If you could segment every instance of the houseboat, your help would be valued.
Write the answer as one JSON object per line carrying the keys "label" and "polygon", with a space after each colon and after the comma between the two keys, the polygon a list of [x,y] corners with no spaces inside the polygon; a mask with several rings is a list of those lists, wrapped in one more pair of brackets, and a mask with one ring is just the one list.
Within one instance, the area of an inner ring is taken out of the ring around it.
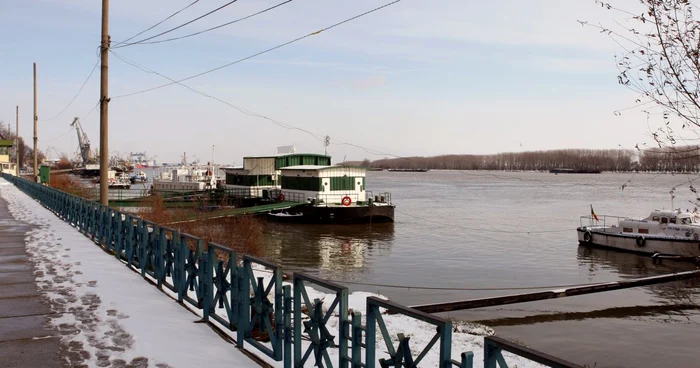
{"label": "houseboat", "polygon": [[331,157],[326,155],[303,153],[297,153],[292,149],[290,152],[264,156],[245,156],[242,167],[225,167],[221,169],[227,174],[222,188],[238,191],[241,195],[258,198],[263,201],[274,202],[290,202],[290,208],[271,211],[268,215],[268,219],[289,222],[314,223],[336,223],[393,222],[395,206],[391,202],[391,194],[385,193],[376,196],[365,190],[367,167],[331,166]]}
{"label": "houseboat", "polygon": [[17,175],[17,170],[16,165],[10,161],[10,151],[13,146],[13,140],[0,138],[0,173],[4,173],[12,175]]}
{"label": "houseboat", "polygon": [[217,168],[208,164],[206,167],[199,167],[195,166],[174,168],[169,170],[160,172],[158,175],[154,175],[152,187],[153,191],[170,192],[192,192],[210,190],[217,188],[217,178],[215,174],[217,172]]}
{"label": "houseboat", "polygon": [[700,214],[695,212],[677,210],[653,210],[648,217],[640,219],[612,216],[597,215],[581,216],[581,225],[577,230],[579,244],[609,248],[624,251],[656,256],[666,257],[696,259],[700,256]]}
{"label": "houseboat", "polygon": [[391,201],[391,195],[387,193],[374,195],[366,190],[366,167],[361,167],[310,165],[298,165],[281,168],[281,186],[279,197],[280,201],[288,201],[303,204],[285,210],[273,211],[267,216],[271,219],[288,222],[340,224],[394,222],[395,207]]}

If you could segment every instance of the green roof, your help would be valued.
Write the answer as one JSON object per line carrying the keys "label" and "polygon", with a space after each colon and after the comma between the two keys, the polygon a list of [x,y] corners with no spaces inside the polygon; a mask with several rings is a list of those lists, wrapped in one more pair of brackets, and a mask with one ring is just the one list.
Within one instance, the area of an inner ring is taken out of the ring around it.
{"label": "green roof", "polygon": [[0,140],[0,147],[12,147],[13,145],[13,140]]}
{"label": "green roof", "polygon": [[271,155],[253,156],[245,156],[244,159],[261,158],[271,158],[290,157],[297,156],[318,157],[331,158],[331,156],[321,154],[307,153],[287,153],[285,154],[275,154]]}

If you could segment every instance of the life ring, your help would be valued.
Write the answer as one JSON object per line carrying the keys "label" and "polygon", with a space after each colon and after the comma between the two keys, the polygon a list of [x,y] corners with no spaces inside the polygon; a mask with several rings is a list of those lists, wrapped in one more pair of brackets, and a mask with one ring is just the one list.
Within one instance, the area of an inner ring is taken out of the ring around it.
{"label": "life ring", "polygon": [[645,246],[645,238],[641,236],[638,236],[636,239],[636,245],[641,248]]}
{"label": "life ring", "polygon": [[279,201],[282,202],[286,201],[285,200],[285,195],[282,193],[280,193],[279,197]]}
{"label": "life ring", "polygon": [[348,196],[346,196],[342,198],[342,204],[345,206],[350,206],[352,202],[352,199]]}
{"label": "life ring", "polygon": [[589,245],[592,241],[592,235],[590,231],[586,231],[584,234],[583,239],[584,237],[584,242],[589,243]]}

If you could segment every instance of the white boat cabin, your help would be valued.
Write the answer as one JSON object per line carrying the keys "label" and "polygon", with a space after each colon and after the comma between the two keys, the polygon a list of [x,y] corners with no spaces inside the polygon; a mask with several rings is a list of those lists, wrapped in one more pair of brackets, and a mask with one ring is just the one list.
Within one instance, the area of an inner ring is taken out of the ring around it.
{"label": "white boat cabin", "polygon": [[5,139],[0,139],[0,173],[3,173],[12,175],[16,175],[16,164],[10,161],[10,151],[13,146],[13,140]]}
{"label": "white boat cabin", "polygon": [[154,178],[153,189],[165,191],[199,191],[208,189],[212,189],[216,187],[216,177],[210,166],[204,167],[178,168],[167,171],[161,172]]}
{"label": "white boat cabin", "polygon": [[[655,210],[651,212],[649,216],[643,219],[622,218],[618,218],[617,224],[608,224],[608,226],[604,226],[605,232],[629,234],[631,235],[638,234],[642,236],[647,236],[654,235],[658,236],[683,237],[692,237],[697,239],[700,232],[700,213],[677,210]],[[607,222],[610,220],[603,219]],[[590,227],[595,229],[595,226]]]}
{"label": "white boat cabin", "polygon": [[225,167],[221,169],[226,173],[224,188],[235,190],[240,194],[253,197],[267,197],[271,191],[280,189],[281,185],[280,177],[282,168],[297,165],[331,165],[331,156],[303,153],[286,153],[266,156],[252,156],[244,157],[243,167]]}
{"label": "white boat cabin", "polygon": [[366,173],[366,168],[362,167],[334,166],[326,165],[295,165],[281,168],[281,189],[284,196],[291,200],[300,201],[311,201],[316,204],[350,206],[361,205],[365,202],[367,197],[365,185]]}

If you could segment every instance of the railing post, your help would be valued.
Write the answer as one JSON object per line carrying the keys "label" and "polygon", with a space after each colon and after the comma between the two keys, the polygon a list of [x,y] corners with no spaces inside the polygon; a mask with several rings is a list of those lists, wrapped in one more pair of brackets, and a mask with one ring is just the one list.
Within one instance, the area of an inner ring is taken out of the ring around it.
{"label": "railing post", "polygon": [[451,359],[452,333],[452,323],[448,320],[442,327],[438,327],[440,335],[440,368],[451,368],[452,364]]}
{"label": "railing post", "polygon": [[211,309],[211,303],[213,283],[212,266],[209,261],[209,257],[208,253],[213,251],[213,249],[208,249],[207,252],[202,252],[200,259],[200,266],[199,270],[200,274],[200,285],[202,288],[202,298],[203,320],[208,322]]}
{"label": "railing post", "polygon": [[362,365],[361,357],[362,347],[362,335],[363,333],[361,325],[361,312],[353,312],[352,317],[352,368],[360,368]]}
{"label": "railing post", "polygon": [[339,332],[339,367],[343,368],[347,368],[349,364],[348,349],[348,337],[350,323],[348,319],[348,290],[346,288],[339,291],[338,297],[340,298],[339,309],[339,317],[340,321]]}
{"label": "railing post", "polygon": [[[246,269],[245,264],[239,268],[239,275],[240,279],[239,284],[241,288],[240,293],[241,307],[239,310],[239,316],[237,334],[237,346],[242,349],[244,346],[244,341],[248,332],[250,321],[250,282],[249,275]],[[295,350],[297,342],[295,339]]]}
{"label": "railing post", "polygon": [[283,368],[292,368],[292,357],[293,353],[292,346],[292,338],[291,315],[292,302],[291,291],[291,286],[287,285],[283,286],[284,310],[284,333],[283,337],[284,341],[284,357]]}
{"label": "railing post", "polygon": [[489,340],[485,338],[484,341],[484,368],[498,368],[497,359],[496,355],[499,349],[498,347],[492,344]]}
{"label": "railing post", "polygon": [[122,218],[122,214],[117,211],[115,215],[116,223],[116,232],[114,248],[115,256],[117,259],[121,259],[121,255],[123,246],[123,229],[122,225],[124,220]]}
{"label": "railing post", "polygon": [[175,266],[173,278],[173,284],[177,286],[178,298],[178,302],[182,303],[184,299],[184,295],[187,289],[185,270],[185,264],[188,253],[188,249],[186,241],[177,230],[173,235],[175,259]]}
{"label": "railing post", "polygon": [[367,301],[366,313],[367,311],[366,326],[366,335],[365,342],[366,340],[365,357],[366,355],[365,363],[367,368],[374,368],[376,364],[376,313],[378,313],[378,307],[375,311],[375,306],[369,304],[369,298]]}
{"label": "railing post", "polygon": [[293,302],[294,324],[293,329],[294,335],[293,339],[294,345],[294,368],[301,368],[302,354],[302,346],[301,331],[302,323],[301,319],[302,297],[303,280],[295,278],[293,280]]}
{"label": "railing post", "polygon": [[155,251],[155,262],[154,269],[157,280],[157,285],[158,289],[162,289],[163,280],[165,279],[165,273],[164,254],[166,250],[167,246],[166,231],[162,227],[158,226],[157,239]]}

